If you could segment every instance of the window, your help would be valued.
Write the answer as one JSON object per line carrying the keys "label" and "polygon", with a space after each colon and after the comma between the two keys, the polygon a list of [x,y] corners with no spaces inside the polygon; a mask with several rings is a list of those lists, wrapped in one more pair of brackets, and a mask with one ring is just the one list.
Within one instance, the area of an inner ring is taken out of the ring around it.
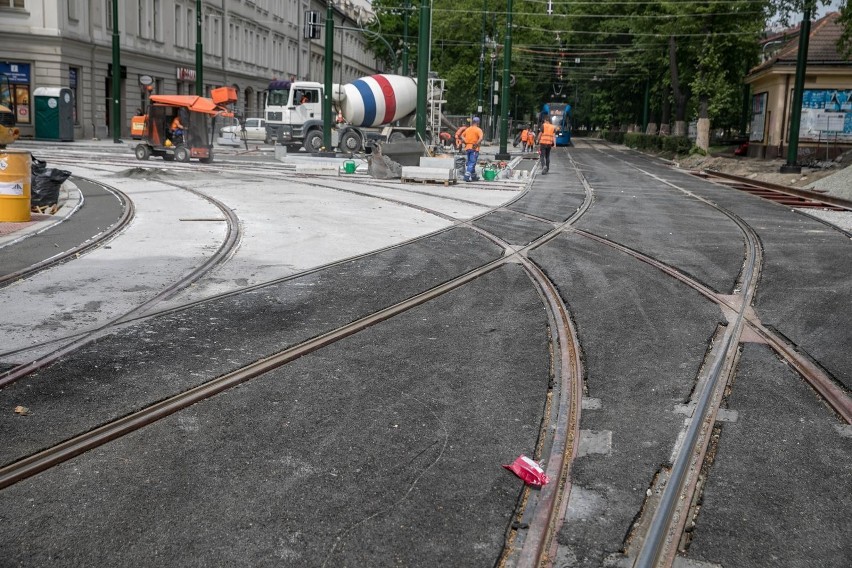
{"label": "window", "polygon": [[105,28],[109,31],[113,31],[114,18],[113,13],[113,4],[112,0],[104,0],[105,4],[105,8],[104,12],[106,16],[106,24]]}
{"label": "window", "polygon": [[0,0],[0,7],[5,7],[18,8],[22,9],[25,8],[25,0]]}
{"label": "window", "polygon": [[184,16],[183,7],[177,3],[175,6],[175,45],[181,47],[186,47],[185,39]]}
{"label": "window", "polygon": [[80,75],[80,69],[75,67],[69,67],[69,87],[72,92],[73,98],[73,105],[72,109],[73,121],[74,125],[79,125],[78,100],[79,100],[78,93],[78,79]]}
{"label": "window", "polygon": [[157,40],[161,40],[161,31],[160,18],[161,14],[160,5],[160,0],[153,0],[153,11],[152,18],[153,30],[152,35],[153,39]]}

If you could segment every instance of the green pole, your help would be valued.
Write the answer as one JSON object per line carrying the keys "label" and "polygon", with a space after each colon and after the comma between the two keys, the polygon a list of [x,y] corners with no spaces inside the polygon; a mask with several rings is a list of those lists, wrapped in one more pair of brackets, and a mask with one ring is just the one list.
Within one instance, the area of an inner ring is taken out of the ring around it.
{"label": "green pole", "polygon": [[499,153],[494,157],[499,160],[505,160],[511,157],[507,150],[508,146],[508,123],[510,96],[510,74],[512,43],[512,20],[513,0],[507,0],[507,12],[506,31],[504,43],[504,56],[501,99],[500,140]]}
{"label": "green pole", "polygon": [[417,78],[417,100],[416,123],[416,132],[420,140],[426,141],[426,124],[428,75],[429,69],[430,11],[430,0],[421,0],[418,42],[418,54],[417,63],[418,67]]}
{"label": "green pole", "polygon": [[202,31],[202,4],[201,0],[196,0],[196,36],[195,59],[196,83],[195,91],[197,96],[204,96],[203,71],[203,54]]}
{"label": "green pole", "polygon": [[403,20],[403,35],[402,58],[402,75],[409,76],[409,51],[408,44],[409,30],[410,4],[410,0],[405,1]]}
{"label": "green pole", "polygon": [[481,49],[478,73],[478,100],[477,113],[481,116],[483,109],[483,83],[485,51],[486,25],[486,21],[487,15],[486,11],[487,7],[487,0],[483,0],[481,36]]}
{"label": "green pole", "polygon": [[323,125],[323,144],[326,150],[331,149],[332,99],[333,79],[334,39],[333,4],[331,0],[327,0],[327,12],[325,26],[325,32],[326,36],[325,41],[324,76],[324,89],[322,105]]}
{"label": "green pole", "polygon": [[121,136],[120,99],[121,77],[120,52],[120,40],[118,24],[119,20],[118,13],[118,0],[112,0],[113,19],[112,48],[112,126],[114,143],[122,143]]}
{"label": "green pole", "polygon": [[649,115],[650,95],[650,79],[646,79],[643,111],[642,134],[646,133],[648,128]]}
{"label": "green pole", "polygon": [[787,162],[780,169],[781,173],[801,173],[801,166],[797,165],[798,157],[798,149],[804,81],[807,62],[807,57],[813,1],[811,0],[805,4],[803,18],[800,28],[797,63],[791,113],[788,145]]}

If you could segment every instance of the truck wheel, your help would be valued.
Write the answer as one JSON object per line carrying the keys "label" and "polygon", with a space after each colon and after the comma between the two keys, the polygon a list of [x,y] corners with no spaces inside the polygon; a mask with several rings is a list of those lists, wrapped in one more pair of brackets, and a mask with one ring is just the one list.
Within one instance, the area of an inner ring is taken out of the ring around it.
{"label": "truck wheel", "polygon": [[304,146],[307,152],[316,152],[320,150],[323,146],[323,133],[317,130],[311,130],[306,136],[304,142]]}
{"label": "truck wheel", "polygon": [[350,130],[343,134],[340,139],[339,146],[342,151],[351,153],[359,151],[363,145],[359,134]]}
{"label": "truck wheel", "polygon": [[181,162],[190,162],[190,152],[186,147],[181,145],[176,148],[174,152],[175,160]]}
{"label": "truck wheel", "polygon": [[151,149],[145,144],[138,144],[135,148],[135,155],[138,160],[148,160],[151,155]]}
{"label": "truck wheel", "polygon": [[391,142],[398,142],[404,140],[408,138],[404,133],[400,132],[394,132],[390,134],[388,141]]}

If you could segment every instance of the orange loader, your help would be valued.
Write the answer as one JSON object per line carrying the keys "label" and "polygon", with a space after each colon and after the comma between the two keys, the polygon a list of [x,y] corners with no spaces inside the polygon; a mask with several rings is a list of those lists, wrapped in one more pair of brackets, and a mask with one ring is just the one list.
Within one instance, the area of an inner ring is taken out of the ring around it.
{"label": "orange loader", "polygon": [[[150,95],[150,103],[143,123],[134,117],[134,130],[141,130],[141,141],[135,148],[135,154],[138,160],[147,160],[152,156],[160,157],[167,161],[189,162],[193,157],[203,163],[213,162],[213,142],[216,131],[215,121],[219,117],[232,117],[234,113],[225,106],[236,102],[236,90],[231,87],[222,87],[212,90],[210,98],[191,95]],[[172,128],[179,122],[183,128]]]}

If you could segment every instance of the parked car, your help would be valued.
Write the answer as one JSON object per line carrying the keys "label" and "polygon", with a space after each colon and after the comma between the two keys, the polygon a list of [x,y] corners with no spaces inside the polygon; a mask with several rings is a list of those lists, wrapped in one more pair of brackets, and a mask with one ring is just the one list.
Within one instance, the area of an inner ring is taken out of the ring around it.
{"label": "parked car", "polygon": [[247,118],[245,121],[245,130],[238,124],[224,127],[220,129],[220,136],[224,138],[236,138],[240,140],[257,141],[264,142],[267,140],[266,129],[266,123],[265,119],[259,118]]}

